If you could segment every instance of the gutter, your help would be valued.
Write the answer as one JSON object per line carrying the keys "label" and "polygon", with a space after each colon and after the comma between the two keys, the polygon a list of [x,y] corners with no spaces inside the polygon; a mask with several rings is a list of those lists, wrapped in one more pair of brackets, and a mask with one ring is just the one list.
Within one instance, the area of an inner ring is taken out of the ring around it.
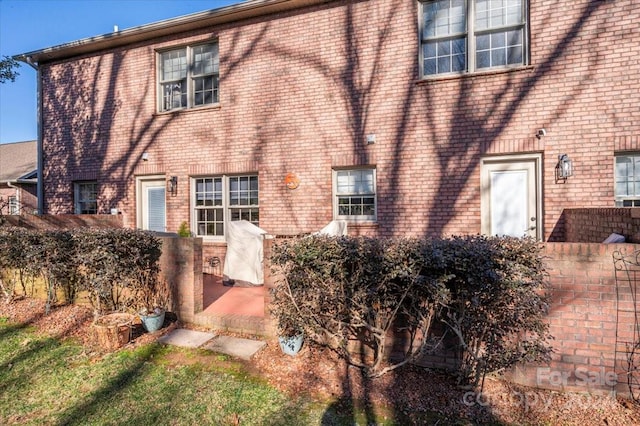
{"label": "gutter", "polygon": [[156,22],[70,42],[13,56],[15,60],[26,62],[30,58],[39,63],[61,60],[80,55],[89,54],[99,51],[180,33],[238,21],[290,11],[304,7],[318,5],[331,2],[331,0],[248,0],[227,6],[172,18]]}
{"label": "gutter", "polygon": [[37,151],[37,209],[35,214],[44,214],[44,194],[43,171],[43,138],[42,131],[43,127],[42,118],[42,95],[41,72],[37,63],[32,60],[31,56],[25,56],[17,59],[32,67],[37,73],[36,80],[37,78],[37,97],[36,101],[37,115],[37,135],[36,139]]}

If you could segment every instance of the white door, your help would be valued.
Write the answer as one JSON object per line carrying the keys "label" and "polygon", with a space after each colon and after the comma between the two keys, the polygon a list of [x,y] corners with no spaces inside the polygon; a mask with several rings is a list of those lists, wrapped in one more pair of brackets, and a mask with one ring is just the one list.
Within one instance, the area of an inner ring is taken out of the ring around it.
{"label": "white door", "polygon": [[541,239],[542,235],[540,220],[541,216],[540,201],[539,167],[540,161],[539,157],[524,158],[520,157],[511,159],[487,159],[483,161],[481,175],[482,233],[487,235],[510,236],[518,237],[529,236]]}
{"label": "white door", "polygon": [[139,193],[140,207],[138,211],[138,225],[141,229],[162,232],[166,232],[166,209],[165,186],[164,178],[161,180],[140,180],[138,185],[139,189]]}

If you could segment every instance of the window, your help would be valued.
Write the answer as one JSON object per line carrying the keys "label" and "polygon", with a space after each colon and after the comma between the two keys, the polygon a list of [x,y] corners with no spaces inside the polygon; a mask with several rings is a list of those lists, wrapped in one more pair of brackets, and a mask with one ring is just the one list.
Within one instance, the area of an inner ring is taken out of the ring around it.
{"label": "window", "polygon": [[359,220],[376,220],[376,188],[375,169],[369,168],[362,169],[342,170],[334,170],[334,187],[335,191],[334,204],[334,215],[336,219]]}
{"label": "window", "polygon": [[225,233],[224,223],[228,221],[246,220],[257,226],[259,225],[259,202],[258,198],[259,188],[257,175],[242,175],[240,176],[223,176],[198,178],[194,179],[194,211],[196,228],[193,232],[198,236],[224,237]]}
{"label": "window", "polygon": [[9,196],[8,199],[8,204],[9,214],[12,215],[18,215],[20,212],[20,207],[18,199],[16,196]]}
{"label": "window", "polygon": [[218,44],[209,44],[185,47],[160,53],[159,77],[160,111],[168,111],[176,109],[191,108],[219,102],[219,65]]}
{"label": "window", "polygon": [[422,17],[421,22],[421,64],[423,76],[455,73],[472,72],[485,69],[518,66],[526,64],[526,0],[436,0],[421,2]]}
{"label": "window", "polygon": [[98,184],[94,181],[89,181],[85,182],[78,182],[74,183],[75,214],[97,214],[97,198]]}
{"label": "window", "polygon": [[616,207],[640,207],[640,154],[618,155],[615,158],[615,203]]}

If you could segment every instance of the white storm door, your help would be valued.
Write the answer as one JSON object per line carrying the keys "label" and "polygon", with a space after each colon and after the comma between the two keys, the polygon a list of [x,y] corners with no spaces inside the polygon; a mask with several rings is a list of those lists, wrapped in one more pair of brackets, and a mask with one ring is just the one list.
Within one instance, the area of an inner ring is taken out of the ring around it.
{"label": "white storm door", "polygon": [[166,232],[166,208],[165,185],[165,179],[160,180],[146,180],[140,182],[140,198],[141,204],[139,221],[139,225],[142,229],[146,230],[162,232]]}
{"label": "white storm door", "polygon": [[487,160],[483,162],[481,179],[482,191],[482,233],[488,235],[509,236],[518,237],[529,236],[540,239],[542,235],[539,222],[540,212],[538,173],[537,173],[539,161],[536,157],[531,159],[503,160]]}

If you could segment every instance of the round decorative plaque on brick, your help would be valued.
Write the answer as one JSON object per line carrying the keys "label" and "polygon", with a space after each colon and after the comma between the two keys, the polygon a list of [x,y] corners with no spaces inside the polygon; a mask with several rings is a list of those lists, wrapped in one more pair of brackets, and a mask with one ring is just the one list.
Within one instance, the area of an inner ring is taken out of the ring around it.
{"label": "round decorative plaque on brick", "polygon": [[287,188],[292,190],[297,188],[299,185],[300,181],[298,177],[293,173],[288,173],[285,177],[284,181]]}

